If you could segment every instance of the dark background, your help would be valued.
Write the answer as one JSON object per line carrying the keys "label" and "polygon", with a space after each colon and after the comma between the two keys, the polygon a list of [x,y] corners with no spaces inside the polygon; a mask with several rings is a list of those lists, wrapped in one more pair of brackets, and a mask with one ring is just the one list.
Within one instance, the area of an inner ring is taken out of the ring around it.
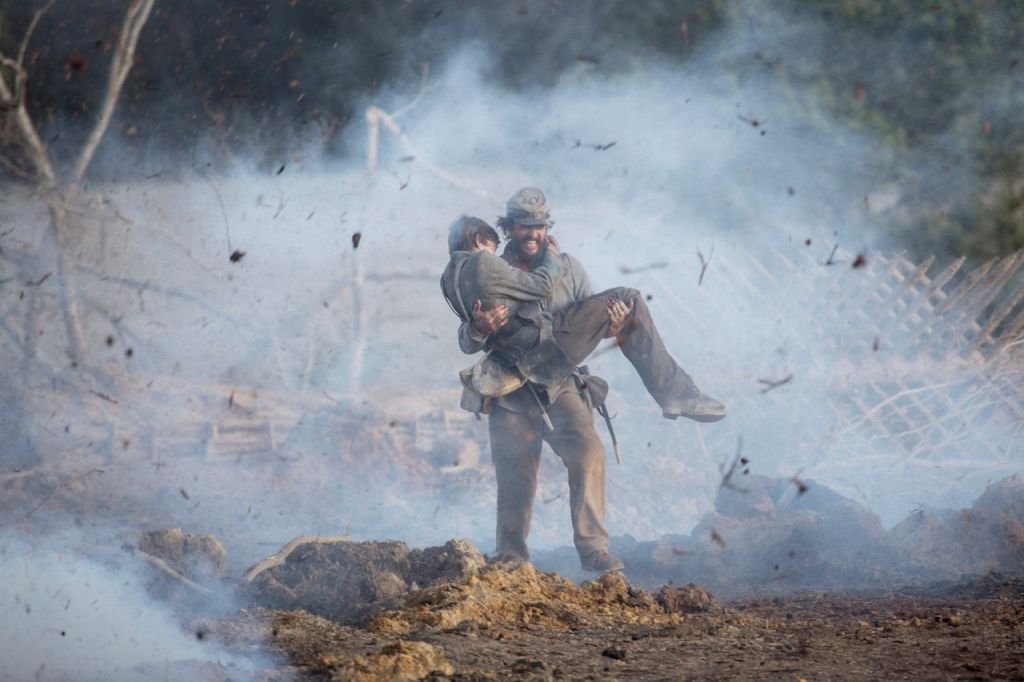
{"label": "dark background", "polygon": [[[702,46],[714,44],[728,21],[758,24],[759,3],[722,0],[611,0],[589,3],[530,0],[497,3],[438,0],[387,2],[336,0],[159,0],[139,41],[137,54],[110,133],[140,155],[169,154],[175,164],[189,164],[198,135],[212,135],[223,159],[253,154],[270,169],[301,140],[318,140],[328,158],[350,153],[340,132],[353,120],[359,100],[386,85],[404,85],[414,92],[423,63],[438,64],[455,48],[470,43],[487,46],[494,57],[491,76],[506,89],[538,92],[557,87],[561,75],[584,64],[599,78],[643,74],[645,64],[669,62],[685,67]],[[902,209],[887,216],[884,227],[914,253],[963,254],[978,260],[1024,247],[1024,64],[1024,2],[893,2],[877,0],[785,0],[772,6],[789,18],[793,30],[728,63],[737,78],[763,77],[789,95],[794,116],[823,101],[830,115],[808,120],[865,131],[883,140],[891,158],[879,159],[886,181],[899,182],[905,193]],[[42,19],[27,53],[29,109],[56,159],[80,145],[106,88],[109,59],[128,0],[59,0]],[[914,160],[926,152],[933,163],[966,169],[978,177],[978,190],[953,203],[936,201],[944,191],[918,175]],[[0,50],[12,58],[33,12],[42,2],[0,1]],[[2,153],[15,163],[24,163],[6,135]],[[109,165],[100,163],[90,172],[99,177]]]}

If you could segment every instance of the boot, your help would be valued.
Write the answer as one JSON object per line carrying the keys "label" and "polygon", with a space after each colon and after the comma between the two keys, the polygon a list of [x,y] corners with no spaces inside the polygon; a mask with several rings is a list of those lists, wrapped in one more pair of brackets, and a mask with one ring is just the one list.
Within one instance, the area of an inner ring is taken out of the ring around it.
{"label": "boot", "polygon": [[670,399],[663,405],[663,416],[669,419],[675,419],[681,416],[699,422],[715,422],[725,418],[727,409],[723,403],[704,394],[696,386],[691,384],[687,390],[677,396]]}
{"label": "boot", "polygon": [[581,558],[581,566],[583,570],[598,573],[604,573],[623,570],[624,564],[618,559],[605,550],[598,550],[588,555]]}

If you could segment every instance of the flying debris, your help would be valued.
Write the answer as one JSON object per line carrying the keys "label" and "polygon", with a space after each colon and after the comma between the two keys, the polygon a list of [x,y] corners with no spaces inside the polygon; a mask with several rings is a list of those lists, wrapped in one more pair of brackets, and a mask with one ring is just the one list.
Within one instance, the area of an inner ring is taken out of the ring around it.
{"label": "flying debris", "polygon": [[789,383],[792,381],[794,375],[790,373],[778,380],[764,379],[758,379],[758,382],[764,386],[759,393],[765,394],[774,389]]}
{"label": "flying debris", "polygon": [[646,271],[665,268],[669,265],[669,261],[657,261],[649,264],[634,267],[628,266],[620,266],[619,269],[620,273],[628,275]]}
{"label": "flying debris", "polygon": [[762,126],[766,121],[755,118],[751,116],[738,115],[739,119],[747,123],[754,128],[758,128]]}
{"label": "flying debris", "polygon": [[839,247],[838,242],[833,248],[831,252],[827,261],[822,264],[828,266],[834,265],[843,262],[835,260],[834,257]]}
{"label": "flying debris", "polygon": [[721,536],[715,529],[710,529],[710,536],[713,541],[723,549],[726,545],[724,540]]}
{"label": "flying debris", "polygon": [[704,278],[707,269],[714,252],[713,246],[706,260],[701,251],[698,248],[697,253],[701,265],[701,269],[698,280],[698,287],[700,287]]}
{"label": "flying debris", "polygon": [[741,455],[743,443],[742,437],[737,438],[737,447],[735,456],[727,468],[719,464],[719,469],[722,476],[720,483],[719,488],[724,488],[743,493],[749,492],[747,489],[736,486],[732,481],[733,476],[740,465],[744,466],[750,461]]}
{"label": "flying debris", "polygon": [[616,145],[618,141],[613,141],[606,144],[590,144],[582,143],[580,139],[576,139],[574,145],[569,149],[574,149],[584,147],[592,149],[596,151],[605,151]]}

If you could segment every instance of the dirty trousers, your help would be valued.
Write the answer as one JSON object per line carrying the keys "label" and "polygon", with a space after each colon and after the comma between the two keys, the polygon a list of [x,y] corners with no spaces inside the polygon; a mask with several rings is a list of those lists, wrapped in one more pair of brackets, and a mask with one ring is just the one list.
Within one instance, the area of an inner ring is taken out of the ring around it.
{"label": "dirty trousers", "polygon": [[643,296],[636,289],[617,287],[576,301],[554,313],[552,325],[553,336],[560,346],[577,365],[581,364],[608,332],[610,324],[606,300],[619,299],[632,307],[627,323],[616,338],[617,344],[636,370],[650,395],[664,408],[666,402],[694,388],[693,381],[669,353],[658,331]]}
{"label": "dirty trousers", "polygon": [[570,510],[574,534],[574,543],[581,558],[608,547],[608,533],[603,524],[606,504],[606,455],[604,447],[595,430],[590,406],[578,392],[571,389],[562,393],[547,410],[555,430],[547,432],[538,408],[522,414],[494,406],[488,418],[492,455],[497,483],[497,554],[528,558],[527,538],[537,486],[537,476],[543,440],[545,439],[567,468],[570,493]]}

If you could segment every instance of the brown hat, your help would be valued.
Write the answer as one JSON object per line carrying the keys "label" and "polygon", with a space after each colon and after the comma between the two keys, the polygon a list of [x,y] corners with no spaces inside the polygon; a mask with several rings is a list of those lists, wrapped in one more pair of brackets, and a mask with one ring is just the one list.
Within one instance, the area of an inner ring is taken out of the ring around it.
{"label": "brown hat", "polygon": [[550,211],[546,204],[545,196],[540,189],[533,187],[527,187],[519,190],[506,202],[506,217],[521,225],[536,226],[549,226],[553,224],[549,217]]}

